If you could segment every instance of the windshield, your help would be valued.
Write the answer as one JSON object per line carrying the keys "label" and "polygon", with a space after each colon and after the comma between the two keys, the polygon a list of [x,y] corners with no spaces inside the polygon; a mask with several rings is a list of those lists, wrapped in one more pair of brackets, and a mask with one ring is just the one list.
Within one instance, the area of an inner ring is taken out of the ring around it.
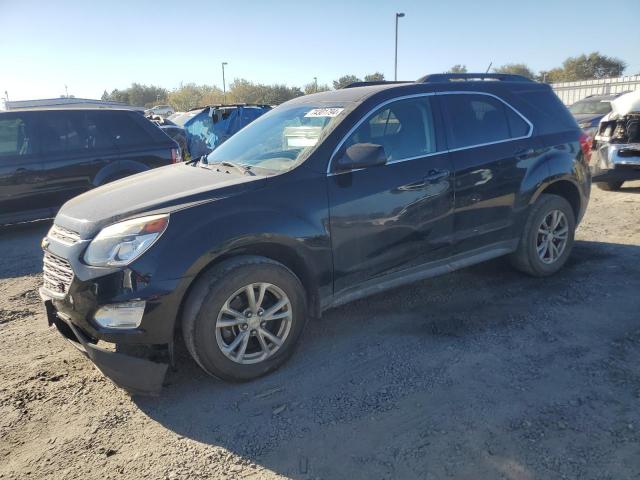
{"label": "windshield", "polygon": [[207,156],[207,163],[215,163],[229,161],[244,165],[279,171],[289,170],[304,160],[315,147],[321,136],[331,130],[344,117],[345,105],[339,103],[328,105],[316,105],[312,104],[285,106],[270,111],[237,133]]}
{"label": "windshield", "polygon": [[609,100],[591,100],[589,101],[580,101],[572,105],[569,109],[572,114],[601,114],[603,115],[609,113],[611,110],[611,105]]}

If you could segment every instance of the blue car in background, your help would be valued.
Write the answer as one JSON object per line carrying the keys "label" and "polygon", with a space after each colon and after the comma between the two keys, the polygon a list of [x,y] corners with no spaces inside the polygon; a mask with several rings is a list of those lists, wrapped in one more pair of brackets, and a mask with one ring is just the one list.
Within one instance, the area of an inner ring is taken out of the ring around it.
{"label": "blue car in background", "polygon": [[185,132],[188,151],[190,158],[198,158],[209,153],[238,131],[271,109],[270,105],[254,104],[234,104],[232,105],[212,105],[201,108],[197,108],[186,112],[177,113],[169,117],[169,120],[179,127],[183,128]]}
{"label": "blue car in background", "polygon": [[606,115],[611,112],[611,101],[615,99],[626,92],[603,95],[591,95],[571,105],[568,109],[574,117],[581,128],[589,135],[594,136],[598,128],[600,120]]}

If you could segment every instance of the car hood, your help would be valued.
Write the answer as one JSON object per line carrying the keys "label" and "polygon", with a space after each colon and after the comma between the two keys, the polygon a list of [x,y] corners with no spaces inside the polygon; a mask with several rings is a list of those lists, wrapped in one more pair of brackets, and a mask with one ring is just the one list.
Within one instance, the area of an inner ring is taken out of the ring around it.
{"label": "car hood", "polygon": [[63,205],[55,219],[55,223],[80,234],[80,238],[91,238],[103,227],[117,222],[123,219],[144,214],[166,213],[215,200],[258,188],[264,185],[266,177],[261,175],[249,176],[233,170],[203,168],[182,163],[154,169],[116,181],[89,191],[74,198]]}
{"label": "car hood", "polygon": [[575,114],[574,117],[576,119],[577,123],[592,122],[597,119],[598,120],[599,120],[605,115],[599,114]]}

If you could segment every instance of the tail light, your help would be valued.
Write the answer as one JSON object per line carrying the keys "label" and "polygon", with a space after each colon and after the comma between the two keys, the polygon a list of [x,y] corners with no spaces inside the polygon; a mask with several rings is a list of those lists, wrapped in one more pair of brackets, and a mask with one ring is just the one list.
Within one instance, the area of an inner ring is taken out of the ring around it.
{"label": "tail light", "polygon": [[590,163],[591,155],[591,150],[593,139],[591,136],[583,132],[579,137],[579,141],[584,157],[585,163],[588,164]]}
{"label": "tail light", "polygon": [[182,157],[181,152],[179,148],[172,148],[171,151],[171,155],[172,163],[177,163],[182,161]]}

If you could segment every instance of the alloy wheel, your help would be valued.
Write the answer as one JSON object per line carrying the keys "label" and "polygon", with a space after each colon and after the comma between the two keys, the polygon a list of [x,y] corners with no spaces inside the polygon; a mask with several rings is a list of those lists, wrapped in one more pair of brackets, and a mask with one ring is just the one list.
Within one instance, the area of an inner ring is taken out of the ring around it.
{"label": "alloy wheel", "polygon": [[273,284],[261,282],[249,284],[233,293],[226,301],[218,314],[215,329],[217,343],[224,356],[239,364],[253,364],[266,360],[275,354],[284,343],[291,329],[293,314],[290,300],[283,290]]}
{"label": "alloy wheel", "polygon": [[566,216],[561,210],[552,210],[545,216],[538,229],[536,241],[536,248],[538,256],[543,263],[547,264],[551,264],[558,260],[562,255],[567,245],[569,234],[568,221]]}

